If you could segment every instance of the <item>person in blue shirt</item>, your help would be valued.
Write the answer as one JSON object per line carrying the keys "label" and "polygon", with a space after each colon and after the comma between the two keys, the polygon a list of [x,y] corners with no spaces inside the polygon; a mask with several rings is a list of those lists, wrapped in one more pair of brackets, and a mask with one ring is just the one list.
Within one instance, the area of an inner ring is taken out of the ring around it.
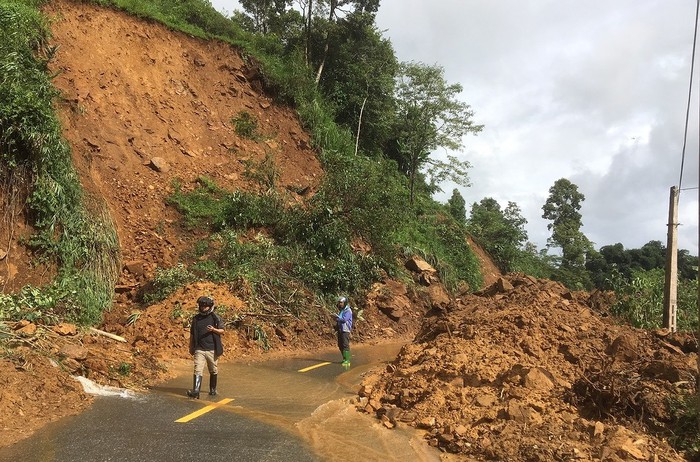
{"label": "person in blue shirt", "polygon": [[350,367],[350,361],[351,357],[350,350],[350,335],[353,325],[353,316],[351,308],[346,297],[339,297],[337,303],[337,307],[339,311],[337,315],[337,328],[338,346],[341,352],[343,358],[342,365],[346,367]]}

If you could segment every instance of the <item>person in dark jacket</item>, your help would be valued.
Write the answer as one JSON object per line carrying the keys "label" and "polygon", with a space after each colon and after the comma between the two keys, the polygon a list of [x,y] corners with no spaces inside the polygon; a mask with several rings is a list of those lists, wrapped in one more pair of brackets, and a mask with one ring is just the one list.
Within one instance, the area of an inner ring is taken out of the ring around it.
{"label": "person in dark jacket", "polygon": [[193,388],[187,391],[187,395],[192,398],[199,399],[203,372],[206,363],[210,376],[209,384],[210,388],[209,395],[217,395],[218,359],[223,353],[223,345],[220,337],[224,334],[224,324],[221,318],[214,312],[215,304],[212,298],[205,296],[200,296],[197,301],[199,311],[193,318],[191,323],[189,352],[194,356],[194,365]]}

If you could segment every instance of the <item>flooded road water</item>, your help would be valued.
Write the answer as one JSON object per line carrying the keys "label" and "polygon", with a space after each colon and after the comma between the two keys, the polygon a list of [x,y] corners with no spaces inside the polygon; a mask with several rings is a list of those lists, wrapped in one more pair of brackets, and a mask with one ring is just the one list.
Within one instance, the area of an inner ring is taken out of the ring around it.
{"label": "flooded road water", "polygon": [[[353,347],[353,365],[348,371],[340,365],[340,354],[334,350],[256,363],[220,363],[218,396],[208,396],[208,375],[204,377],[200,401],[185,398],[185,390],[191,387],[191,365],[183,362],[177,366],[178,377],[155,388],[150,393],[127,397],[98,397],[91,409],[79,415],[49,425],[30,438],[0,451],[0,461],[146,461],[150,462],[206,460],[257,461],[440,461],[440,453],[426,445],[420,434],[408,426],[388,431],[373,417],[357,412],[351,402],[365,373],[373,367],[393,359],[401,344]],[[298,370],[329,363],[303,372]],[[184,416],[191,418],[185,423],[178,423]]]}
{"label": "flooded road water", "polygon": [[[300,434],[322,461],[440,461],[440,453],[427,445],[419,432],[409,427],[388,430],[374,417],[357,411],[351,402],[356,396],[361,382],[367,372],[377,366],[393,360],[403,344],[378,345],[353,347],[352,367],[346,370],[340,364],[341,356],[335,348],[307,355],[250,364],[238,363],[225,363],[220,366],[218,383],[219,395],[235,398],[226,410]],[[175,380],[164,384],[164,390],[179,393],[191,386],[191,370],[188,366]],[[326,362],[332,363],[303,373],[297,371]],[[208,378],[205,373],[202,390],[208,390]]]}

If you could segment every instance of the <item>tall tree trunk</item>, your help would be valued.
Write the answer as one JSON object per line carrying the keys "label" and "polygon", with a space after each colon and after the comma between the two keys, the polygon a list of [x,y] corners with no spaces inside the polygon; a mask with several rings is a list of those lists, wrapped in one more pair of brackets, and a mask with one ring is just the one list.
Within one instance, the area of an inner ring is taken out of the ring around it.
{"label": "tall tree trunk", "polygon": [[360,110],[358,123],[356,136],[355,155],[356,157],[358,152],[358,151],[361,128],[363,113],[368,97],[369,96],[365,96]]}
{"label": "tall tree trunk", "polygon": [[328,22],[328,29],[325,36],[325,40],[324,51],[316,74],[315,83],[318,84],[320,80],[323,70],[327,56],[329,48],[330,32],[330,25],[332,24],[333,18],[335,14],[335,10],[337,5],[337,0],[330,0],[330,8]]}
{"label": "tall tree trunk", "polygon": [[418,168],[418,164],[416,160],[416,156],[412,155],[411,154],[411,158],[409,162],[409,193],[410,191],[409,202],[412,207],[414,203],[415,187],[415,182]]}
{"label": "tall tree trunk", "polygon": [[306,41],[305,46],[305,63],[308,68],[310,62],[309,58],[310,54],[311,38],[312,11],[313,0],[308,0],[308,10],[306,19],[305,24]]}

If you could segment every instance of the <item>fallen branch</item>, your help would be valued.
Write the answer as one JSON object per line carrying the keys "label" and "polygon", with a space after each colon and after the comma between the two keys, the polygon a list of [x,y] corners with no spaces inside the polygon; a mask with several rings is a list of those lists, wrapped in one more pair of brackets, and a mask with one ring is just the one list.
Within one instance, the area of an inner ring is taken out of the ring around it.
{"label": "fallen branch", "polygon": [[94,328],[90,327],[90,331],[96,334],[101,335],[120,342],[126,343],[127,341],[126,339],[120,336],[113,334]]}
{"label": "fallen branch", "polygon": [[282,313],[278,314],[272,313],[258,313],[247,312],[243,313],[239,313],[240,315],[247,316],[269,317],[292,317],[293,315],[289,313]]}

